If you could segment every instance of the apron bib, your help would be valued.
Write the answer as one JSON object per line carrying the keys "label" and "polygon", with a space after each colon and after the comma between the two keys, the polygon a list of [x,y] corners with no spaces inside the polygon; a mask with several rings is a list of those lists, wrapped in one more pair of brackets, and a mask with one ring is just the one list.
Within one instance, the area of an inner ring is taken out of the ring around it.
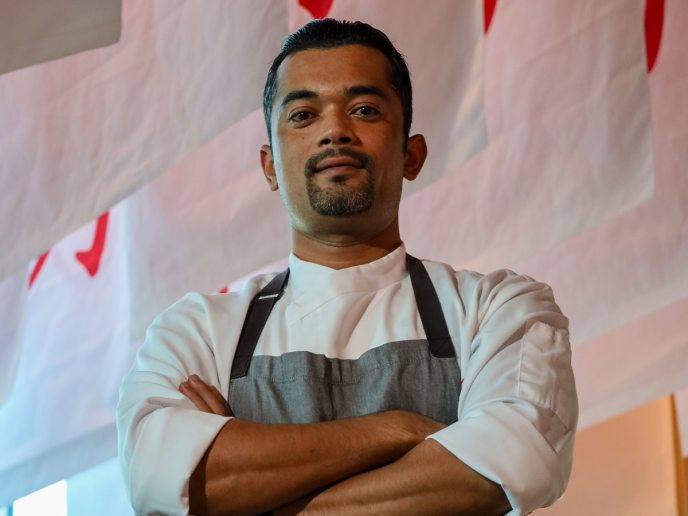
{"label": "apron bib", "polygon": [[455,351],[435,289],[421,261],[407,254],[406,260],[418,309],[427,339],[390,342],[367,351],[357,359],[335,359],[306,351],[289,352],[279,356],[253,356],[256,345],[274,304],[280,298],[288,279],[289,270],[280,273],[254,297],[248,310],[232,365],[228,401],[237,418],[263,423],[307,423],[333,420],[397,409],[413,411],[450,425],[456,421],[461,382]]}

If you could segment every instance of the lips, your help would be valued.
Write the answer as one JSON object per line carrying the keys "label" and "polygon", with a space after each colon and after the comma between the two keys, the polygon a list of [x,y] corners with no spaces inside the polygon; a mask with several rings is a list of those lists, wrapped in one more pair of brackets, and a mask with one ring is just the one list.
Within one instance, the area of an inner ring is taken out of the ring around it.
{"label": "lips", "polygon": [[315,172],[320,172],[330,168],[347,167],[362,168],[364,163],[352,157],[346,156],[340,156],[336,157],[325,158],[316,164],[315,168]]}
{"label": "lips", "polygon": [[305,172],[307,179],[316,174],[331,175],[335,177],[347,176],[357,172],[352,169],[362,169],[371,174],[374,169],[374,163],[369,154],[345,147],[336,149],[332,148],[328,148],[319,153],[311,155],[307,160],[305,164]]}

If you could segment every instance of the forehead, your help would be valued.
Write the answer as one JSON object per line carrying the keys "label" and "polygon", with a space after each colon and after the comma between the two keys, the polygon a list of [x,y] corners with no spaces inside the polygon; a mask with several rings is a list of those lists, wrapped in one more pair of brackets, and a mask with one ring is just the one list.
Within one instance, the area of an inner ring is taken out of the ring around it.
{"label": "forehead", "polygon": [[389,80],[389,64],[386,57],[377,49],[361,45],[348,45],[339,47],[324,49],[311,49],[299,51],[287,57],[279,67],[277,75],[277,98],[291,91],[301,89],[311,90],[316,92],[341,91],[352,85],[372,85],[384,89],[392,89]]}

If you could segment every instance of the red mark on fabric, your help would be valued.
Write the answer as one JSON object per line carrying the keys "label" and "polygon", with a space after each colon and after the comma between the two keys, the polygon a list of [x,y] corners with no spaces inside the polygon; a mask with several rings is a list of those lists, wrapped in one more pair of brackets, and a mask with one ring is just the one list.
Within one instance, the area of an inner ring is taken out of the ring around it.
{"label": "red mark on fabric", "polygon": [[327,16],[333,3],[333,0],[299,0],[299,4],[309,11],[313,17],[317,19],[324,18]]}
{"label": "red mark on fabric", "polygon": [[29,289],[30,289],[40,272],[51,249],[39,256],[29,277]]}
{"label": "red mark on fabric", "polygon": [[496,8],[497,0],[483,0],[484,18],[484,33],[487,34],[493,18],[494,12]]}
{"label": "red mark on fabric", "polygon": [[217,291],[221,294],[226,294],[228,291],[228,286],[226,286]]}
{"label": "red mark on fabric", "polygon": [[97,220],[95,233],[92,246],[89,250],[77,252],[75,256],[78,261],[80,261],[91,277],[95,276],[98,271],[104,249],[109,216],[109,212],[105,212]]}
{"label": "red mark on fabric", "polygon": [[664,0],[646,0],[645,5],[644,20],[645,40],[646,48],[647,68],[648,74],[652,71],[658,55],[661,42],[663,28],[664,14]]}
{"label": "red mark on fabric", "polygon": [[[105,245],[109,215],[109,212],[106,212],[97,219],[95,232],[93,242],[91,248],[85,251],[80,251],[75,254],[76,259],[81,263],[91,277],[95,276],[98,272]],[[45,262],[50,251],[50,249],[38,258],[29,277],[29,290],[36,280]]]}

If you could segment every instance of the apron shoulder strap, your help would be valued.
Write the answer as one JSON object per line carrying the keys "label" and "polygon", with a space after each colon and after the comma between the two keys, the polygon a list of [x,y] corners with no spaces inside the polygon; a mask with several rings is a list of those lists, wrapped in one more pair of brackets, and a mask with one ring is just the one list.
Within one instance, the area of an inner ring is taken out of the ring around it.
{"label": "apron shoulder strap", "polygon": [[425,331],[429,346],[432,355],[438,358],[447,358],[456,356],[455,350],[446,322],[437,293],[424,265],[419,259],[407,254],[406,256],[407,266],[410,276],[417,306],[423,327]]}
{"label": "apron shoulder strap", "polygon": [[260,291],[254,297],[249,306],[240,335],[236,353],[233,360],[230,379],[235,379],[246,375],[260,335],[273,308],[275,303],[281,295],[287,282],[289,274],[289,269],[278,274]]}

